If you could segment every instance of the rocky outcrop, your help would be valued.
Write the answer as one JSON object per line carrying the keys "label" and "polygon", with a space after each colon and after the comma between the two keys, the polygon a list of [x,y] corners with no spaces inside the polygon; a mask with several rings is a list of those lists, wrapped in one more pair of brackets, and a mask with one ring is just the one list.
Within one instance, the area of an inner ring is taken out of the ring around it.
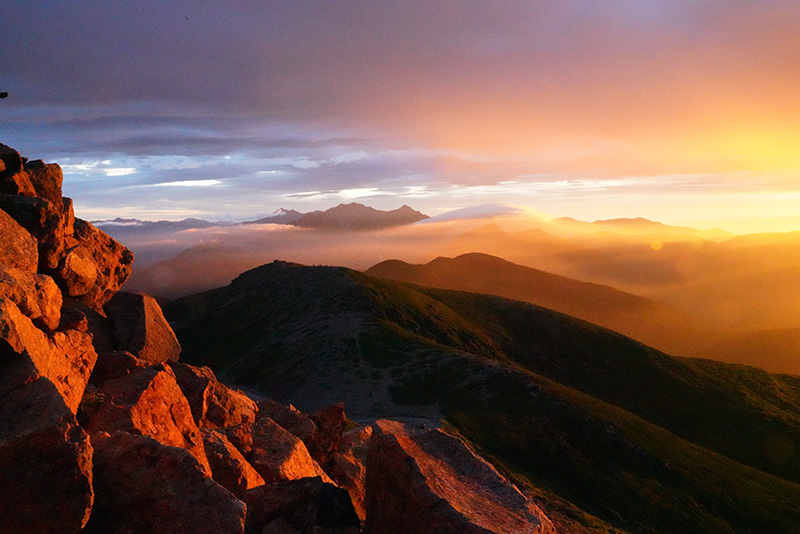
{"label": "rocky outcrop", "polygon": [[368,452],[366,484],[366,532],[373,534],[386,534],[416,532],[477,534],[498,533],[556,533],[549,519],[514,486],[503,477],[489,464],[476,455],[459,439],[437,429],[394,421],[380,420],[374,424]]}
{"label": "rocky outcrop", "polygon": [[[296,532],[359,533],[360,523],[351,503],[347,492],[318,477],[287,481],[263,486],[248,491],[245,498],[248,508],[246,530],[248,534],[260,534],[264,532],[292,532],[286,527],[291,527]],[[313,527],[320,527],[327,530],[317,530]]]}
{"label": "rocky outcrop", "polygon": [[89,291],[80,297],[81,301],[98,311],[102,311],[102,307],[121,287],[130,275],[133,261],[133,253],[103,232],[87,222],[79,219],[75,219],[74,226],[74,237],[81,246],[88,251],[96,267],[98,273],[95,283]]}
{"label": "rocky outcrop", "polygon": [[65,404],[74,414],[77,410],[84,390],[97,357],[91,344],[91,339],[87,334],[74,330],[59,332],[49,336],[37,328],[29,318],[25,316],[15,304],[9,300],[0,299],[0,394],[6,393],[14,389],[25,385],[40,377],[46,377],[53,383],[63,398]]}
{"label": "rocky outcrop", "polygon": [[303,441],[286,430],[268,417],[260,417],[252,427],[252,448],[249,455],[250,462],[267,483],[289,480],[294,480],[306,477],[320,476],[327,482],[332,482],[327,475],[311,457]]}
{"label": "rocky outcrop", "polygon": [[105,311],[114,324],[116,338],[119,344],[118,349],[130,352],[140,359],[153,363],[177,360],[181,350],[180,345],[174,333],[164,317],[160,307],[155,299],[151,296],[138,293],[118,292],[105,304]]}
{"label": "rocky outcrop", "polygon": [[246,508],[243,502],[210,478],[194,456],[184,449],[166,445],[150,437],[117,432],[109,436],[100,434],[95,439],[95,481],[96,501],[84,534],[162,533],[179,534],[241,534],[244,530]]}
{"label": "rocky outcrop", "polygon": [[36,272],[38,265],[38,253],[37,242],[29,232],[19,224],[8,214],[0,208],[0,264],[30,272]]}
{"label": "rocky outcrop", "polygon": [[243,456],[239,450],[230,442],[223,430],[205,428],[201,430],[206,453],[212,472],[213,479],[238,497],[243,498],[247,490],[265,484],[264,480]]}
{"label": "rocky outcrop", "polygon": [[94,435],[102,432],[121,431],[149,436],[164,444],[184,448],[194,456],[204,473],[210,476],[212,472],[207,460],[201,434],[192,417],[191,410],[176,381],[172,369],[164,365],[158,365],[115,379],[106,381],[102,387],[105,397],[105,401],[89,423],[88,430]]}
{"label": "rocky outcrop", "polygon": [[79,531],[88,520],[94,498],[92,460],[92,447],[88,436],[78,424],[71,410],[65,405],[62,395],[47,378],[39,378],[0,397],[0,512],[0,532],[42,534],[58,532],[70,533]]}
{"label": "rocky outcrop", "polygon": [[327,466],[326,470],[338,486],[348,491],[357,514],[363,521],[366,516],[366,466],[369,441],[372,435],[372,426],[362,426],[348,430],[342,434],[338,449]]}
{"label": "rocky outcrop", "polygon": [[0,264],[0,298],[14,302],[23,314],[32,320],[37,327],[51,331],[58,328],[60,321],[62,301],[62,295],[58,287],[51,277],[29,272]]}
{"label": "rocky outcrop", "polygon": [[291,405],[285,405],[269,400],[258,402],[259,414],[270,418],[295,436],[299,437],[304,443],[313,459],[321,465],[325,466],[336,450],[343,431],[346,425],[346,420],[343,403],[338,403],[321,409],[309,415],[305,415]]}
{"label": "rocky outcrop", "polygon": [[193,415],[198,426],[205,428],[224,428],[242,426],[249,429],[256,417],[257,406],[255,402],[242,392],[228,387],[218,381],[212,370],[207,367],[197,367],[177,362],[172,365],[179,384],[191,407]]}

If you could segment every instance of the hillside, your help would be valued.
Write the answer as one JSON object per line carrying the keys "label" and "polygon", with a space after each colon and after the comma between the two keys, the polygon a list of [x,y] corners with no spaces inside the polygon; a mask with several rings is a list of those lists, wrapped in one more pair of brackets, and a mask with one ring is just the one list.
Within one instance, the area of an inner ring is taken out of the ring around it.
{"label": "hillside", "polygon": [[718,335],[713,325],[658,302],[600,284],[584,282],[516,264],[487,254],[471,253],[451,258],[439,257],[424,265],[409,264],[398,260],[386,260],[365,271],[369,275],[429,287],[459,290],[495,295],[527,302],[561,312],[599,325],[621,333],[670,354],[692,354],[696,349],[698,338]]}
{"label": "hillside", "polygon": [[673,358],[610,331],[543,308],[490,296],[408,286],[340,268],[299,266],[277,262],[244,273],[229,286],[174,301],[164,309],[184,347],[185,358],[193,363],[210,365],[226,378],[307,410],[341,397],[355,416],[441,416],[456,430],[540,496],[554,495],[620,529],[632,532],[795,532],[800,526],[800,398],[797,380],[744,367],[699,360]]}

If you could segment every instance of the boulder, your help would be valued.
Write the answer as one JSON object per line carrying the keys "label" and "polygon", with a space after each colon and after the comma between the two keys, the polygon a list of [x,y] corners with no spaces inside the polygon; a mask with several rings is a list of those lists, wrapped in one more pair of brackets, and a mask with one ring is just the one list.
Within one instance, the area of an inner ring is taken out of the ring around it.
{"label": "boulder", "polygon": [[27,162],[24,167],[25,171],[29,177],[31,185],[35,191],[35,195],[48,201],[57,206],[62,203],[62,191],[63,175],[61,167],[57,164],[47,164],[40,160],[33,160]]}
{"label": "boulder", "polygon": [[121,431],[149,436],[164,444],[184,448],[196,458],[204,473],[210,476],[212,472],[206,457],[201,434],[192,417],[189,406],[175,379],[172,369],[167,366],[158,365],[134,372],[129,375],[104,382],[102,388],[105,395],[105,401],[87,425],[87,430],[93,435],[103,432]]}
{"label": "boulder", "polygon": [[87,332],[91,333],[93,346],[98,354],[117,350],[118,344],[115,337],[114,326],[111,320],[104,315],[98,312],[83,302],[67,295],[63,297],[62,316],[66,314],[73,314],[77,319],[80,314],[85,318]]}
{"label": "boulder", "polygon": [[39,534],[79,532],[88,520],[94,497],[92,481],[92,448],[88,436],[78,424],[72,412],[64,403],[61,394],[47,378],[37,378],[23,387],[15,390],[0,398],[0,483],[2,497],[0,501],[0,532]]}
{"label": "boulder", "polygon": [[311,457],[305,445],[301,440],[267,417],[261,417],[252,425],[252,447],[248,457],[249,461],[267,483],[304,478],[320,476],[327,482],[332,482],[320,467]]}
{"label": "boulder", "polygon": [[325,469],[338,486],[348,491],[357,514],[362,520],[366,517],[365,501],[366,497],[366,465],[369,442],[372,432],[372,426],[362,426],[343,432],[338,449]]}
{"label": "boulder", "polygon": [[60,321],[58,327],[59,330],[78,330],[82,332],[88,332],[89,328],[88,319],[85,313],[75,308],[66,307],[62,306],[60,313]]}
{"label": "boulder", "polygon": [[4,172],[0,173],[0,193],[7,194],[29,196],[31,197],[36,196],[36,192],[28,174],[24,171],[18,171],[16,172]]}
{"label": "boulder", "polygon": [[249,428],[255,420],[257,407],[256,403],[242,392],[228,387],[218,381],[209,367],[197,367],[178,362],[170,363],[174,371],[179,384],[191,406],[193,415],[198,425],[203,428],[225,428],[243,425]]}
{"label": "boulder", "polygon": [[244,531],[245,505],[227,490],[206,476],[204,469],[189,452],[181,448],[168,446],[150,437],[119,432],[110,435],[100,434],[95,437],[94,473],[95,505],[83,534],[240,534]]}
{"label": "boulder", "polygon": [[91,376],[90,377],[90,383],[101,387],[107,381],[127,376],[138,371],[150,367],[149,363],[136,357],[132,354],[126,351],[111,351],[98,353],[98,358]]}
{"label": "boulder", "polygon": [[32,320],[39,328],[54,330],[59,327],[62,303],[61,292],[51,277],[25,271],[11,267],[0,265],[0,298],[9,300],[15,303],[22,313]]}
{"label": "boulder", "polygon": [[0,144],[0,161],[2,161],[4,165],[4,171],[9,173],[18,171],[23,168],[23,160],[19,153],[14,149],[3,144]]}
{"label": "boulder", "polygon": [[224,431],[219,429],[201,428],[206,455],[212,471],[213,479],[238,497],[243,498],[247,490],[264,484],[264,480],[242,455],[240,451],[229,441]]}
{"label": "boulder", "polygon": [[473,453],[461,440],[438,429],[430,429],[418,424],[405,424],[397,421],[379,420],[374,423],[368,452],[366,486],[366,521],[365,530],[371,534],[385,534],[417,532],[477,534],[500,533],[556,533],[550,520],[514,486],[485,461]]}
{"label": "boulder", "polygon": [[258,403],[258,415],[269,417],[281,426],[303,441],[312,457],[321,465],[325,465],[334,453],[346,424],[346,420],[343,403],[335,404],[322,409],[309,416],[304,414],[291,405],[284,405],[271,400],[265,400]]}
{"label": "boulder", "polygon": [[321,527],[329,532],[342,533],[358,533],[360,529],[360,522],[354,510],[347,492],[325,481],[319,477],[281,482],[256,488],[248,491],[245,498],[248,509],[246,528],[246,533],[279,532],[287,532],[286,524],[297,531],[306,532],[312,531],[315,527]]}
{"label": "boulder", "polygon": [[98,274],[94,286],[85,294],[81,296],[80,300],[97,311],[102,313],[102,307],[120,288],[130,275],[134,257],[132,252],[112,238],[89,223],[77,218],[74,221],[74,236],[78,243],[88,250],[97,269]]}
{"label": "boulder", "polygon": [[50,379],[62,396],[65,403],[74,414],[77,409],[97,357],[92,345],[90,335],[77,331],[56,332],[51,338],[34,326],[31,320],[23,314],[14,303],[6,299],[0,299],[0,394],[8,392],[42,376]]}
{"label": "boulder", "polygon": [[97,268],[89,251],[82,246],[78,246],[66,251],[54,275],[58,279],[61,286],[68,295],[74,297],[78,297],[86,294],[94,285],[98,276]]}
{"label": "boulder", "polygon": [[61,211],[62,204],[55,205],[48,201],[40,198],[5,194],[0,194],[0,208],[6,212],[33,236],[37,240],[39,259],[39,270],[48,272],[57,268],[63,255],[65,233],[64,222]]}
{"label": "boulder", "polygon": [[36,272],[38,267],[38,245],[36,239],[12,217],[0,208],[0,264],[31,272]]}
{"label": "boulder", "polygon": [[337,449],[343,432],[347,424],[347,419],[345,415],[345,408],[344,403],[339,402],[316,411],[309,416],[316,426],[317,430],[312,444],[309,448],[309,451],[316,460],[322,465],[326,465]]}
{"label": "boulder", "polygon": [[119,292],[112,297],[105,305],[106,313],[114,325],[115,335],[119,349],[130,352],[139,358],[152,363],[158,363],[178,359],[181,350],[180,345],[173,331],[164,317],[160,307],[153,297],[139,293]]}

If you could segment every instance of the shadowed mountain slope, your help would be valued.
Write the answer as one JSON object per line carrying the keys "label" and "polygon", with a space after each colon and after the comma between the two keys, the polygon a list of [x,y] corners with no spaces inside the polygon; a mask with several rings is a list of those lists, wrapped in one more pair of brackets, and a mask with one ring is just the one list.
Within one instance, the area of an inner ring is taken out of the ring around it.
{"label": "shadowed mountain slope", "polygon": [[553,492],[618,528],[634,532],[797,532],[800,522],[800,388],[797,379],[744,367],[707,361],[672,358],[618,334],[553,311],[497,297],[403,285],[342,268],[306,267],[278,262],[246,272],[227,287],[180,299],[165,308],[183,346],[185,360],[213,366],[221,375],[307,409],[341,398],[355,415],[441,415],[478,448],[537,492]]}
{"label": "shadowed mountain slope", "polygon": [[695,350],[698,337],[712,335],[714,331],[712,325],[651,299],[645,298],[604,285],[580,281],[524,266],[482,253],[471,253],[452,258],[440,257],[424,265],[415,265],[396,260],[386,260],[365,271],[369,275],[423,286],[490,294],[523,301],[558,311],[614,330],[668,353],[690,354]]}

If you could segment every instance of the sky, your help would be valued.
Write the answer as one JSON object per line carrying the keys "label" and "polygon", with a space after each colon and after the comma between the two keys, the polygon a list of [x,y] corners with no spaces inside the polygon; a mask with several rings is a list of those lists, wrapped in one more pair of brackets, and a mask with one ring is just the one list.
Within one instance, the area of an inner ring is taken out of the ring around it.
{"label": "sky", "polygon": [[151,1],[123,2],[6,0],[0,4],[0,90],[11,94],[0,102],[0,140],[28,157],[62,164],[65,194],[74,197],[77,215],[92,220],[112,218],[244,220],[283,208],[309,211],[354,201],[389,210],[407,204],[430,215],[475,205],[512,204],[547,214],[588,220],[641,216],[668,223],[723,228],[734,231],[800,230],[800,3],[793,1],[694,0],[672,1],[448,1]]}

